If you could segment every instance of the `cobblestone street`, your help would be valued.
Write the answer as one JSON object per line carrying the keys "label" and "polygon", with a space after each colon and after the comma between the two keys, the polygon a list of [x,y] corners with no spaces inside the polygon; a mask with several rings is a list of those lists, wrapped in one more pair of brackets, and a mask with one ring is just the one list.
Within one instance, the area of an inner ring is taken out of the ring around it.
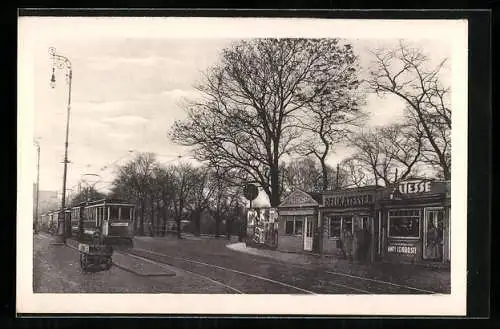
{"label": "cobblestone street", "polygon": [[83,292],[92,293],[157,293],[161,292],[178,293],[226,293],[231,290],[179,269],[172,269],[176,275],[165,277],[142,277],[114,266],[110,270],[92,273],[83,273],[80,268],[78,251],[65,246],[49,244],[54,238],[41,233],[34,236],[34,275],[33,288],[35,293],[79,293]]}
{"label": "cobblestone street", "polygon": [[115,265],[108,271],[85,273],[80,269],[78,252],[75,248],[76,242],[69,240],[65,246],[50,244],[54,237],[41,233],[34,236],[34,291],[41,293],[77,293],[81,292],[98,293],[194,293],[305,294],[413,294],[450,293],[449,271],[441,269],[428,269],[407,265],[374,264],[370,266],[366,264],[354,264],[326,257],[322,259],[313,256],[275,252],[245,247],[243,243],[206,237],[189,237],[179,240],[174,237],[151,238],[147,237],[136,238],[132,249],[115,252],[113,259]]}

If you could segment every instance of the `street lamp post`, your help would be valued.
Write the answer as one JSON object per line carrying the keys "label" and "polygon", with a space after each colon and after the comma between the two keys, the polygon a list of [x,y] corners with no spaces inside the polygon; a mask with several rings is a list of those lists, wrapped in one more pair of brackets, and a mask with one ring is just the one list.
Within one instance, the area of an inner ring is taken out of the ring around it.
{"label": "street lamp post", "polygon": [[38,219],[39,205],[39,176],[40,156],[40,146],[38,142],[36,140],[35,144],[37,148],[37,171],[36,190],[36,195],[35,214],[35,234],[38,233],[39,217]]}
{"label": "street lamp post", "polygon": [[67,57],[57,54],[55,48],[49,48],[49,53],[52,57],[53,63],[52,74],[50,82],[52,88],[55,88],[55,68],[62,69],[66,69],[66,75],[68,86],[67,113],[66,122],[65,147],[64,160],[63,183],[62,189],[61,210],[58,217],[58,224],[57,237],[60,243],[65,243],[65,213],[67,168],[68,160],[68,147],[69,125],[70,119],[71,97],[72,71],[71,61]]}

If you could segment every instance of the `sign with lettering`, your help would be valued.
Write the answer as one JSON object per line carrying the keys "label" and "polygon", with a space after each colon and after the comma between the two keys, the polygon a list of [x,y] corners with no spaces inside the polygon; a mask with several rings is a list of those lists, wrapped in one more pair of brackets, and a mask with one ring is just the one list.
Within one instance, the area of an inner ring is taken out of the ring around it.
{"label": "sign with lettering", "polygon": [[403,194],[427,193],[431,192],[431,181],[416,180],[414,181],[408,181],[400,182],[399,185],[399,192]]}
{"label": "sign with lettering", "polygon": [[417,247],[413,245],[405,244],[389,244],[387,248],[387,252],[390,253],[406,254],[410,254],[413,255],[417,253]]}
{"label": "sign with lettering", "polygon": [[365,206],[373,203],[373,196],[370,194],[364,194],[362,195],[347,195],[325,196],[324,199],[324,207],[346,207]]}

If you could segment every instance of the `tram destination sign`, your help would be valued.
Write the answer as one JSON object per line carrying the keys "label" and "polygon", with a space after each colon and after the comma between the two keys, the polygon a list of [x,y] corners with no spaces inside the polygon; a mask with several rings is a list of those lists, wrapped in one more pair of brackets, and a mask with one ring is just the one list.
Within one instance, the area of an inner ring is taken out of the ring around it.
{"label": "tram destination sign", "polygon": [[329,207],[337,208],[341,208],[361,206],[366,206],[373,203],[373,196],[370,194],[363,194],[359,195],[346,195],[324,196],[324,206]]}

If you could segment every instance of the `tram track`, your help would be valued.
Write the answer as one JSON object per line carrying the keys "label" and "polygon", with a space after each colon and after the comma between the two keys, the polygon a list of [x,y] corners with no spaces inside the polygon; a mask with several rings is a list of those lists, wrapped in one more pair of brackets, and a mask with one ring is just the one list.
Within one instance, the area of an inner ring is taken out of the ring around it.
{"label": "tram track", "polygon": [[[226,288],[230,290],[239,294],[243,294],[245,293],[240,290],[235,288],[221,282],[213,279],[207,276],[202,275],[185,269],[179,269],[182,271],[186,272],[190,274],[211,282],[215,284]],[[170,269],[168,268],[172,266],[166,266],[160,262],[154,261],[150,259],[139,256],[133,254],[120,251],[120,253],[121,253],[130,257],[138,259],[158,266],[163,268]]]}
{"label": "tram track", "polygon": [[[320,282],[320,290],[323,292],[313,292],[317,289],[307,288],[303,288],[283,282],[258,275],[237,270],[214,264],[203,262],[190,258],[168,255],[164,253],[142,248],[133,248],[137,251],[142,252],[183,262],[187,262],[242,274],[248,276],[262,280],[276,283],[285,286],[290,286],[296,290],[312,294],[350,294],[354,293],[361,294],[434,294],[439,294],[439,292],[428,290],[378,279],[365,277],[341,272],[323,269],[312,269],[304,266],[293,264],[287,264],[288,267],[294,268],[303,272],[309,272],[309,276]],[[324,291],[325,285],[342,289],[344,291]],[[276,263],[271,261],[262,259],[258,262],[267,264],[270,266],[276,266]],[[338,278],[333,282],[332,277]]]}
{"label": "tram track", "polygon": [[[158,256],[165,257],[183,262],[193,263],[208,267],[219,269],[224,271],[228,271],[240,274],[279,285],[287,287],[292,289],[297,290],[303,293],[312,294],[317,295],[322,293],[318,292],[313,292],[312,289],[307,289],[303,288],[280,281],[254,274],[217,265],[198,261],[193,259],[183,257],[173,256],[146,249],[140,248],[133,248],[137,251],[143,252]],[[344,293],[348,293],[344,290],[349,290],[351,294],[354,292],[360,294],[373,294],[373,292],[362,288],[350,285],[337,282],[332,282],[328,280],[318,280],[327,286],[334,287],[343,289]],[[306,270],[310,272],[313,270],[298,266],[294,266],[302,270]],[[331,272],[324,272],[330,274],[338,274]],[[380,283],[382,281],[377,281]],[[317,274],[315,270],[315,274]],[[336,292],[337,294],[340,292]]]}
{"label": "tram track", "polygon": [[[122,253],[131,256],[141,255],[141,257],[171,266],[189,272],[220,282],[219,277],[223,277],[226,282],[230,282],[231,284],[224,283],[224,285],[229,287],[234,290],[244,294],[256,293],[269,294],[267,293],[295,294],[299,293],[317,295],[318,293],[284,282],[272,279],[258,275],[234,269],[198,261],[193,259],[169,255],[146,249],[138,248],[134,248]],[[240,287],[236,288],[235,285],[249,285],[249,280],[256,281],[256,285],[251,285],[254,291],[250,292],[246,287]],[[242,275],[246,280],[241,280]],[[209,273],[206,273],[207,269]],[[216,280],[214,277],[218,277]]]}

